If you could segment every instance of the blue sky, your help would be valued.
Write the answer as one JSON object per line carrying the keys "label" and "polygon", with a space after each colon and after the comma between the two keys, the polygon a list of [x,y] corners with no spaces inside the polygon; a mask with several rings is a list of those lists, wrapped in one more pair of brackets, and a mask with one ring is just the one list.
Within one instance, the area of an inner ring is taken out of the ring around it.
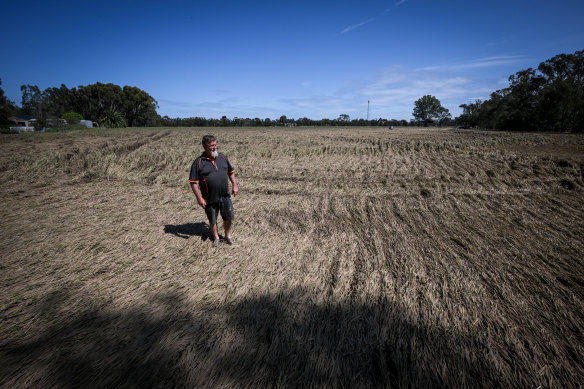
{"label": "blue sky", "polygon": [[136,86],[146,91],[159,102],[158,114],[174,117],[254,117],[275,119],[283,115],[292,118],[335,118],[346,113],[352,118],[366,118],[368,100],[370,104],[370,118],[411,119],[415,100],[427,94],[436,96],[454,117],[460,114],[459,105],[487,98],[493,91],[506,87],[508,77],[518,71],[532,67],[556,55],[584,49],[584,1],[495,0],[485,1],[462,0],[320,1],[291,0],[253,1],[189,1],[185,0],[133,1],[23,1],[8,0],[3,6],[0,70],[1,86],[8,98],[20,104],[22,84],[36,85],[43,89],[64,84],[70,88],[97,82]]}

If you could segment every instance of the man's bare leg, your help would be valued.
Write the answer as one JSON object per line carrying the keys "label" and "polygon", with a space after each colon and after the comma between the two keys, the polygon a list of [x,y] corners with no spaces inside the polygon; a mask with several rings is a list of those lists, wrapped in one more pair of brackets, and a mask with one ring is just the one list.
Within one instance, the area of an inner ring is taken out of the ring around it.
{"label": "man's bare leg", "polygon": [[232,221],[230,220],[225,220],[223,221],[223,225],[225,232],[225,237],[226,239],[230,239],[232,238],[231,233],[231,229]]}
{"label": "man's bare leg", "polygon": [[213,240],[215,240],[219,239],[218,233],[217,224],[213,224],[209,227],[211,227],[211,231],[213,238]]}

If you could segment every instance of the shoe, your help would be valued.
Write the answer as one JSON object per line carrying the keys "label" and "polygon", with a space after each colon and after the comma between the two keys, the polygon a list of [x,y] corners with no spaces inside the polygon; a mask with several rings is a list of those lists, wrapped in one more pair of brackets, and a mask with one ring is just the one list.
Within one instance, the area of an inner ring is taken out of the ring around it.
{"label": "shoe", "polygon": [[230,245],[234,244],[233,243],[233,239],[231,238],[225,238],[226,242]]}
{"label": "shoe", "polygon": [[212,247],[216,248],[217,247],[219,246],[220,242],[220,240],[219,239],[215,239],[213,242]]}

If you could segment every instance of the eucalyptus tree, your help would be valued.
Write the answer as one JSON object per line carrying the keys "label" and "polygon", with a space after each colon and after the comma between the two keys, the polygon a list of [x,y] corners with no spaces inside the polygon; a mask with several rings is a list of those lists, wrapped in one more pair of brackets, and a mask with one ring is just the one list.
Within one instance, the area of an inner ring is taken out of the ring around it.
{"label": "eucalyptus tree", "polygon": [[[7,126],[9,123],[9,118],[13,113],[15,107],[13,103],[5,96],[2,88],[0,87],[0,126]],[[1,87],[2,82],[0,78],[0,85]]]}
{"label": "eucalyptus tree", "polygon": [[509,87],[491,93],[490,99],[483,101],[479,108],[479,123],[481,127],[512,131],[553,131],[584,132],[584,51],[577,51],[573,54],[561,54],[539,64],[537,69],[530,68],[520,71],[509,77]]}
{"label": "eucalyptus tree", "polygon": [[426,126],[431,122],[435,120],[440,121],[451,117],[449,111],[441,105],[440,101],[436,97],[429,95],[425,95],[414,103],[413,115],[416,120],[422,122]]}
{"label": "eucalyptus tree", "polygon": [[38,86],[34,85],[22,85],[20,89],[22,94],[21,103],[21,113],[25,115],[29,115],[42,116],[42,94]]}
{"label": "eucalyptus tree", "polygon": [[44,114],[48,117],[60,117],[63,113],[70,112],[75,112],[79,110],[77,90],[75,88],[69,89],[64,83],[59,88],[55,87],[50,87],[45,89],[42,94],[43,106]]}
{"label": "eucalyptus tree", "polygon": [[123,88],[124,115],[127,122],[128,126],[144,126],[151,123],[155,119],[157,118],[156,108],[158,108],[157,102],[146,92],[136,87],[130,86],[124,86]]}
{"label": "eucalyptus tree", "polygon": [[80,113],[86,118],[90,120],[94,120],[103,116],[106,111],[124,112],[124,100],[125,96],[121,87],[111,83],[105,84],[98,82],[98,83],[85,86],[78,86],[78,102],[80,105],[80,109],[75,111]]}
{"label": "eucalyptus tree", "polygon": [[480,109],[482,104],[482,100],[477,100],[473,103],[459,105],[459,107],[463,109],[463,113],[458,117],[456,119],[456,123],[469,128],[476,127],[479,123],[479,119]]}

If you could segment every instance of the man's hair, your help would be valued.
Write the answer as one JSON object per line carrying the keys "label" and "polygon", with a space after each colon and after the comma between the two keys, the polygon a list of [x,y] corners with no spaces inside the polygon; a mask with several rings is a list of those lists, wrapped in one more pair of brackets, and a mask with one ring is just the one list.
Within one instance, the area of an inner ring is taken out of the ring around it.
{"label": "man's hair", "polygon": [[204,135],[202,139],[202,145],[206,145],[213,141],[217,141],[216,137],[213,135]]}

